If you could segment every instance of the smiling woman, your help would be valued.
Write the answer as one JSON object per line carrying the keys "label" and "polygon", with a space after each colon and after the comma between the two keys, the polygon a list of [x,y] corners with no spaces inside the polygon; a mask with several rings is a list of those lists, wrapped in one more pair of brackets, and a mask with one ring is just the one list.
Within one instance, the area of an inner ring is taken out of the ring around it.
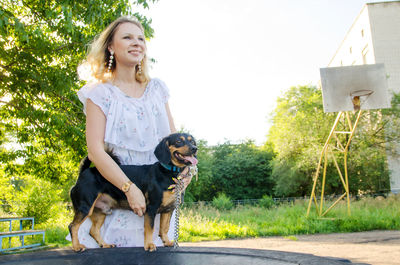
{"label": "smiling woman", "polygon": [[[139,188],[132,183],[106,151],[111,149],[117,155],[122,165],[143,165],[157,162],[154,152],[155,146],[166,136],[176,131],[172,116],[168,106],[169,91],[165,83],[158,79],[149,77],[147,67],[147,51],[143,27],[138,21],[125,17],[121,17],[109,25],[92,43],[90,51],[84,64],[94,82],[87,84],[78,91],[79,98],[83,104],[86,115],[86,135],[88,156],[105,179],[125,193],[132,211],[122,210],[116,210],[100,222],[99,226],[103,225],[102,236],[105,242],[95,242],[90,235],[91,218],[78,220],[81,224],[78,231],[71,231],[84,245],[73,244],[76,251],[83,250],[87,247],[110,246],[143,246],[144,229],[142,216],[146,213],[145,197]],[[159,226],[159,216],[155,218],[155,231]],[[159,238],[154,237],[156,245],[163,245]],[[184,178],[185,186],[190,183],[191,178]]]}
{"label": "smiling woman", "polygon": [[[86,61],[80,66],[90,70],[88,71],[89,75],[84,76],[84,80],[94,80],[107,81],[113,78],[112,73],[116,70],[117,64],[117,60],[122,63],[125,61],[124,54],[133,55],[129,62],[135,67],[136,78],[139,83],[147,83],[150,79],[148,72],[148,64],[146,52],[146,46],[143,27],[140,23],[135,20],[125,17],[121,17],[115,21],[98,36],[93,42]],[[111,59],[111,53],[117,52],[119,53],[115,55],[115,60]],[[114,49],[108,46],[111,44],[114,48]],[[135,50],[135,53],[128,53]],[[138,71],[140,67],[142,71]]]}

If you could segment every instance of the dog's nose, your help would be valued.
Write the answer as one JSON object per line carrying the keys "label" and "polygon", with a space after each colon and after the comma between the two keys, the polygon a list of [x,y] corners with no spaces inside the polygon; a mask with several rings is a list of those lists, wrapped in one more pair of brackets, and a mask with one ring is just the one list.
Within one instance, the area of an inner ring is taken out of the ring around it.
{"label": "dog's nose", "polygon": [[194,153],[198,150],[196,146],[191,146],[190,150],[193,154]]}

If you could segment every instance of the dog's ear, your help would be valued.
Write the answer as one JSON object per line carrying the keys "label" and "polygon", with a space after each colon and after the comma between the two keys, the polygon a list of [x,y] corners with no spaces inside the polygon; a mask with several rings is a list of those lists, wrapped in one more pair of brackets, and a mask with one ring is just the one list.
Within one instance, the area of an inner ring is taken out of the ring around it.
{"label": "dog's ear", "polygon": [[154,153],[156,157],[159,161],[160,162],[164,164],[169,164],[171,161],[171,156],[168,144],[168,137],[166,137],[158,144],[154,152]]}

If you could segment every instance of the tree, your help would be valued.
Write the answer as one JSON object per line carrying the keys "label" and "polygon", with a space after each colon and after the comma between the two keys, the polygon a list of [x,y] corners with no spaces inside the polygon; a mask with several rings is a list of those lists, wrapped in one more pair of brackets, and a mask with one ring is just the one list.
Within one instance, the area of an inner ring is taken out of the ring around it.
{"label": "tree", "polygon": [[191,183],[188,187],[185,194],[185,201],[210,201],[215,193],[215,183],[213,183],[213,179],[212,168],[213,159],[211,149],[207,146],[207,142],[203,140],[198,140],[197,145],[198,149],[197,158],[199,162],[198,165],[198,174],[197,179],[193,178]]}
{"label": "tree", "polygon": [[185,197],[185,201],[210,201],[218,196],[222,194],[226,195],[235,200],[242,199],[256,199],[261,198],[265,195],[271,195],[273,191],[273,182],[271,179],[271,163],[273,154],[270,149],[266,149],[255,146],[252,140],[237,144],[232,144],[228,142],[214,146],[207,146],[207,142],[203,141],[198,141],[199,150],[197,155],[199,162],[198,166],[199,172],[198,181],[193,180],[187,190]]}
{"label": "tree", "polygon": [[6,174],[17,175],[28,174],[58,183],[66,183],[77,170],[79,160],[87,153],[84,134],[85,120],[81,105],[75,92],[84,84],[77,78],[77,65],[84,60],[89,42],[110,23],[120,15],[135,15],[144,25],[146,38],[151,38],[153,34],[149,19],[132,11],[132,6],[139,5],[148,7],[147,1],[111,0],[98,1],[90,0],[79,1],[31,0],[7,0],[0,3],[0,130],[3,135],[2,144],[8,147],[0,149],[0,158]]}
{"label": "tree", "polygon": [[212,165],[213,179],[215,190],[213,196],[214,197],[219,193],[223,193],[233,199],[256,199],[261,198],[265,195],[272,195],[274,183],[271,178],[271,163],[273,154],[265,150],[254,145],[253,141],[247,141],[239,144],[232,144],[228,142],[224,143],[213,148],[213,161]]}

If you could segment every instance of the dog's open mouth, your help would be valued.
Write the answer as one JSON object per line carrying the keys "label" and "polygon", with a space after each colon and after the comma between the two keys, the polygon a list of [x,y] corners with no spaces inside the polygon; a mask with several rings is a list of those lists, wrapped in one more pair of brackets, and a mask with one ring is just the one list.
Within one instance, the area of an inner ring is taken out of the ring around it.
{"label": "dog's open mouth", "polygon": [[183,155],[177,152],[174,152],[174,155],[178,160],[179,161],[187,165],[197,165],[198,161],[195,155]]}

